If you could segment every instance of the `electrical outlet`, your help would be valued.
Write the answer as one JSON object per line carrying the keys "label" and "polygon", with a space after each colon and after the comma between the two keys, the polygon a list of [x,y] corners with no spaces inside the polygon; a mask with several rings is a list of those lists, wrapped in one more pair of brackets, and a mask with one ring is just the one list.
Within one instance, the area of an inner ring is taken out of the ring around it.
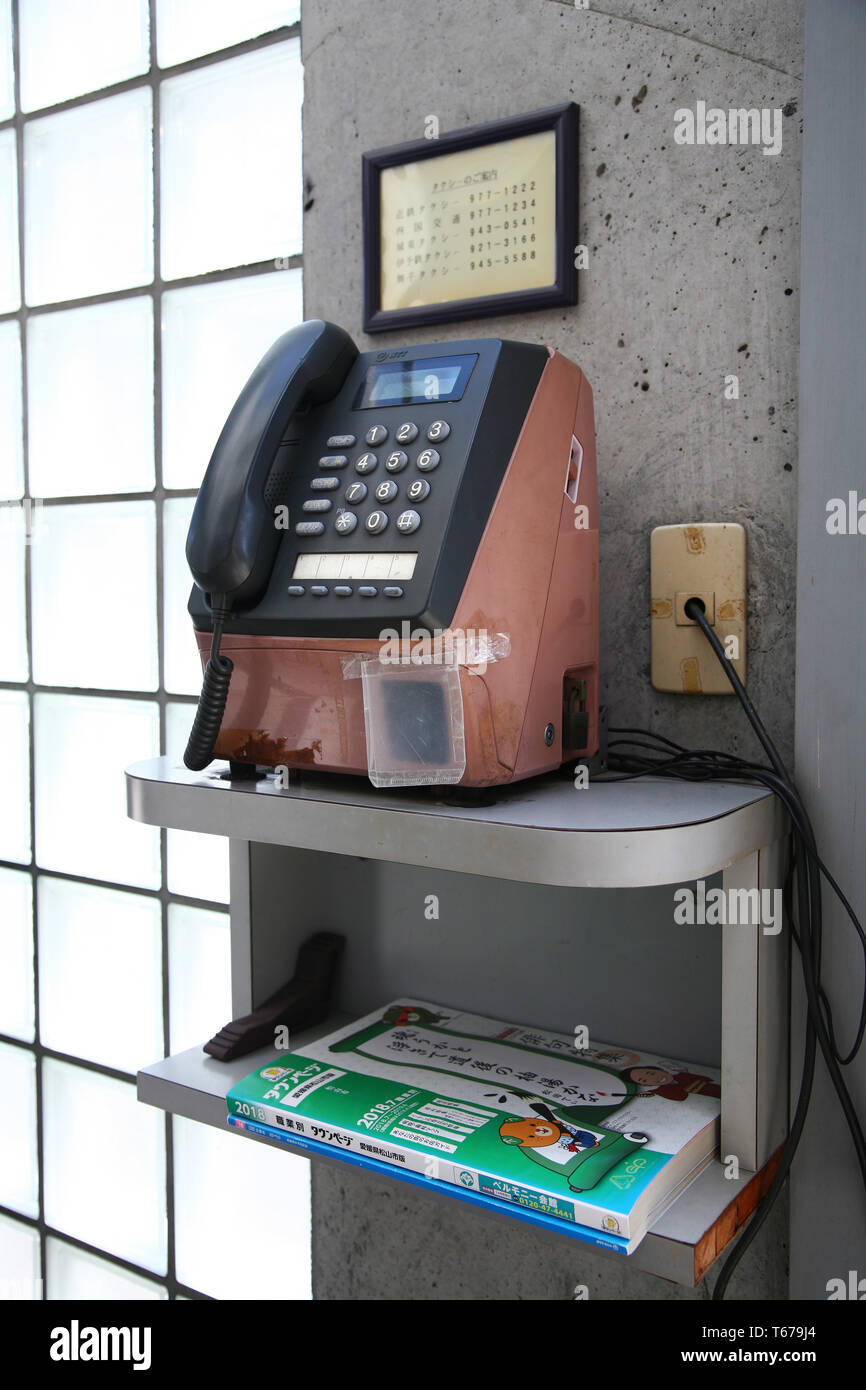
{"label": "electrical outlet", "polygon": [[651,534],[651,681],[656,690],[694,694],[733,694],[732,689],[715,655],[697,624],[686,616],[683,606],[691,596],[702,598],[709,621],[744,684],[746,676],[746,540],[744,527],[736,523],[696,523],[656,527]]}

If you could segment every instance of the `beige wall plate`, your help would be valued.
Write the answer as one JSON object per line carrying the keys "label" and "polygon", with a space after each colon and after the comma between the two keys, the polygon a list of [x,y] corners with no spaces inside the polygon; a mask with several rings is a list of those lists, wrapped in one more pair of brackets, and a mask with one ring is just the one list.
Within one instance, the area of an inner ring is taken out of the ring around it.
{"label": "beige wall plate", "polygon": [[746,538],[743,526],[736,523],[695,523],[656,527],[651,534],[651,681],[656,690],[694,694],[733,694],[729,681],[700,628],[683,613],[684,604],[691,595],[703,599],[710,622],[728,652],[739,677],[745,684],[746,674]]}

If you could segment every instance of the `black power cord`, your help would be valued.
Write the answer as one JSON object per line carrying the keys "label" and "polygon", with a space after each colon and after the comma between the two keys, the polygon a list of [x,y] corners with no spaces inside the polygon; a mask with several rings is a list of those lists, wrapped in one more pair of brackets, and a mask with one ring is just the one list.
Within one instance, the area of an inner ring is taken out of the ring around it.
{"label": "black power cord", "polygon": [[787,1179],[804,1129],[813,1084],[817,1049],[821,1051],[851,1135],[863,1181],[866,1188],[866,1138],[841,1071],[858,1055],[866,1030],[866,980],[855,1040],[843,1056],[837,1043],[830,1003],[821,980],[823,920],[821,882],[822,876],[840,902],[859,937],[866,967],[866,934],[850,904],[819,855],[812,825],[800,794],[714,630],[707,619],[703,602],[698,597],[687,600],[683,612],[700,627],[726,674],[763,749],[770,765],[754,762],[715,750],[689,750],[661,735],[637,729],[611,729],[609,764],[618,781],[650,775],[665,775],[693,781],[714,780],[759,782],[777,795],[785,807],[792,825],[793,854],[784,892],[785,913],[800,956],[807,1003],[803,1063],[797,1101],[776,1171],[744,1234],[725,1261],[713,1290],[714,1302],[723,1299],[733,1273],[766,1220]]}
{"label": "black power cord", "polygon": [[185,766],[192,771],[201,771],[212,761],[214,747],[221,725],[227,699],[233,668],[232,660],[220,654],[220,646],[225,619],[229,616],[230,610],[221,596],[214,595],[212,599],[213,629],[210,654],[205,669],[199,702],[183,759]]}

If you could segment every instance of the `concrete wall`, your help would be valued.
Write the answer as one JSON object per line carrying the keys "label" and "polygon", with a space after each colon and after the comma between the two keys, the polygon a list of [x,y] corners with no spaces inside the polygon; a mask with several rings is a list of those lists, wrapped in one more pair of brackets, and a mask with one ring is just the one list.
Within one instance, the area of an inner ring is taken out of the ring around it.
{"label": "concrete wall", "polygon": [[[602,694],[615,723],[651,726],[685,742],[745,751],[755,746],[730,698],[689,699],[656,694],[649,685],[648,554],[651,527],[679,520],[743,521],[749,539],[750,690],[785,755],[793,740],[792,678],[785,652],[793,652],[802,23],[801,0],[733,0],[718,6],[691,0],[605,0],[604,11],[542,0],[303,0],[306,314],[339,321],[364,347],[393,345],[395,336],[361,334],[360,154],[368,149],[422,136],[426,115],[435,114],[443,131],[573,99],[580,105],[580,238],[591,254],[576,308],[411,331],[400,342],[487,334],[551,343],[580,363],[594,387],[598,441],[602,569]],[[681,1293],[554,1237],[545,1240],[373,1179],[327,1172],[314,1174],[315,1289],[319,1297],[564,1298],[581,1281],[598,1297],[654,1298]],[[673,113],[700,100],[723,106],[784,108],[782,153],[769,158],[758,148],[676,146]],[[734,1296],[777,1297],[784,1278],[784,1212],[762,1234],[733,1288]],[[740,399],[724,400],[724,377],[739,375]]]}

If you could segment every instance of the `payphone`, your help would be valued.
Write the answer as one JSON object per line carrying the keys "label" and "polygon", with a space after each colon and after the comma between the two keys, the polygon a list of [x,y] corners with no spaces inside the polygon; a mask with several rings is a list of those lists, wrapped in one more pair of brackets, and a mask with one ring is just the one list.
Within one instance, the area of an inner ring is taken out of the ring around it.
{"label": "payphone", "polygon": [[598,743],[598,532],[592,389],[580,369],[559,353],[541,346],[496,339],[473,339],[359,353],[349,336],[335,325],[313,319],[283,334],[256,367],[223,427],[195,505],[186,552],[195,583],[189,605],[205,670],[204,688],[184,761],[198,771],[216,756],[245,767],[279,767],[368,775],[376,785],[456,784],[482,788],[524,779],[596,750]]}

